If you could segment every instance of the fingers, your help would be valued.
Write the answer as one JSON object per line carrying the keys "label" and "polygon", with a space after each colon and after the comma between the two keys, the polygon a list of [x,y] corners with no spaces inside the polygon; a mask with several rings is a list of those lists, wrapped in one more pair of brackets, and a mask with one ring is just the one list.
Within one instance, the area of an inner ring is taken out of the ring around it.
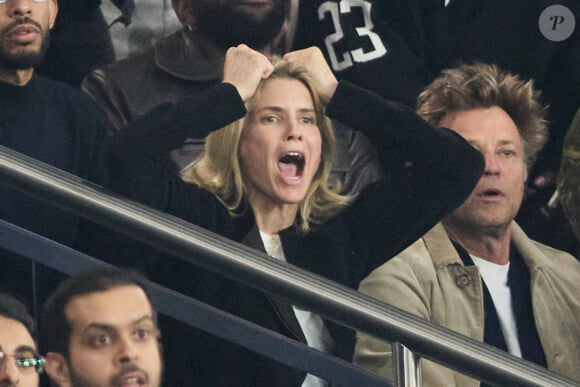
{"label": "fingers", "polygon": [[271,62],[267,57],[243,44],[238,46],[229,48],[226,54],[224,65],[223,81],[231,84],[235,87],[242,98],[242,100],[246,101],[253,96],[261,80],[267,78],[272,72],[274,68]]}
{"label": "fingers", "polygon": [[[244,101],[246,101],[253,96],[261,80],[268,78],[275,68],[267,57],[243,44],[238,46],[229,48],[225,56],[223,81],[231,84],[235,87]],[[283,56],[286,61],[299,63],[305,66],[314,79],[317,84],[321,100],[326,103],[331,99],[336,89],[338,82],[320,50],[316,47],[311,47],[306,49],[290,52]]]}
{"label": "fingers", "polygon": [[317,84],[322,101],[326,103],[331,99],[336,89],[338,82],[332,71],[328,65],[320,49],[315,47],[308,48],[296,51],[290,52],[284,55],[284,59],[290,62],[294,62],[302,64],[308,69],[308,71],[313,77]]}

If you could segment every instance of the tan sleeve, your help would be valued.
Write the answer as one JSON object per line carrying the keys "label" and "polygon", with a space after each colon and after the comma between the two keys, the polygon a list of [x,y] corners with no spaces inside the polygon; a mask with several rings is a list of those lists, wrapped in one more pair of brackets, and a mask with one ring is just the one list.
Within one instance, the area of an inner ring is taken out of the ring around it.
{"label": "tan sleeve", "polygon": [[[359,287],[359,291],[382,301],[428,320],[431,320],[431,310],[433,290],[436,285],[436,276],[432,263],[423,243],[420,239],[399,255],[373,271],[369,276],[362,281]],[[357,339],[353,362],[369,372],[376,374],[393,382],[393,360],[391,346],[385,342],[362,332],[357,332]],[[424,386],[455,386],[453,371],[425,359],[421,363]]]}

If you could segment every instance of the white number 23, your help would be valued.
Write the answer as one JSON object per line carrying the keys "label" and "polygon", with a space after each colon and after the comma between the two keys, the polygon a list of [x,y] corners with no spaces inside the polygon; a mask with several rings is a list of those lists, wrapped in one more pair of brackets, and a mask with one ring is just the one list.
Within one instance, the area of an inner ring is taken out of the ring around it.
{"label": "white number 23", "polygon": [[[340,71],[348,68],[353,65],[353,61],[361,63],[370,61],[381,57],[387,53],[387,51],[379,35],[372,31],[374,26],[371,19],[371,11],[372,3],[362,0],[342,0],[338,3],[329,1],[324,2],[318,9],[319,21],[324,19],[329,13],[336,31],[325,38],[325,42],[330,58],[332,67],[336,71]],[[364,26],[355,29],[359,37],[367,37],[371,42],[373,49],[368,52],[364,52],[362,48],[344,52],[337,55],[334,45],[344,37],[343,29],[340,23],[340,14],[346,14],[351,12],[351,8],[359,7],[362,11],[364,19]]]}

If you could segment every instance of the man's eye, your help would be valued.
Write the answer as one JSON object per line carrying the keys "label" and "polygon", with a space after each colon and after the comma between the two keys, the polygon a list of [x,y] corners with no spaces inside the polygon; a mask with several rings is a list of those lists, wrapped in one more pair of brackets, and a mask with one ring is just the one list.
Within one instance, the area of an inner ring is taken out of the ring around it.
{"label": "man's eye", "polygon": [[153,332],[149,329],[139,329],[134,332],[135,337],[139,340],[146,340],[151,337],[152,333]]}
{"label": "man's eye", "polygon": [[303,117],[301,120],[302,123],[305,124],[313,124],[315,123],[315,119],[312,117]]}
{"label": "man's eye", "polygon": [[514,150],[506,149],[505,149],[500,152],[503,156],[512,156],[516,155],[516,152]]}
{"label": "man's eye", "polygon": [[91,338],[91,344],[96,347],[103,347],[109,345],[111,342],[111,338],[106,334],[100,334]]}
{"label": "man's eye", "polygon": [[17,366],[20,367],[25,368],[32,367],[36,366],[37,362],[37,360],[32,356],[19,356],[15,358],[15,359]]}

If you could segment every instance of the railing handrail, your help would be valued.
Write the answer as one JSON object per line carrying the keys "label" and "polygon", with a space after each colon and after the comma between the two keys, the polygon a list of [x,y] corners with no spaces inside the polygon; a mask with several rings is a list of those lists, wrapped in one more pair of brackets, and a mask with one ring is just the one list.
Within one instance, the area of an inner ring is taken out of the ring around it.
{"label": "railing handrail", "polygon": [[[147,290],[156,311],[195,328],[199,329],[287,365],[315,375],[338,385],[348,386],[353,385],[369,387],[386,387],[391,386],[385,380],[341,359],[314,349],[276,332],[271,331],[163,286],[147,280]],[[111,265],[102,261],[2,220],[0,220],[0,248],[11,252],[31,261],[31,265],[40,264],[69,276],[74,276],[88,270]],[[32,282],[40,279],[33,277]],[[286,356],[291,352],[294,356]]]}
{"label": "railing handrail", "polygon": [[525,386],[575,386],[574,382],[497,349],[434,324],[309,272],[277,260],[265,259],[265,255],[179,219],[116,196],[108,194],[81,179],[30,158],[4,147],[0,147],[0,175],[4,184],[140,240],[193,264],[199,265],[240,281],[251,287],[288,298],[293,302],[351,328],[363,331],[387,341],[399,341],[415,353],[481,380],[499,384],[515,384]]}

